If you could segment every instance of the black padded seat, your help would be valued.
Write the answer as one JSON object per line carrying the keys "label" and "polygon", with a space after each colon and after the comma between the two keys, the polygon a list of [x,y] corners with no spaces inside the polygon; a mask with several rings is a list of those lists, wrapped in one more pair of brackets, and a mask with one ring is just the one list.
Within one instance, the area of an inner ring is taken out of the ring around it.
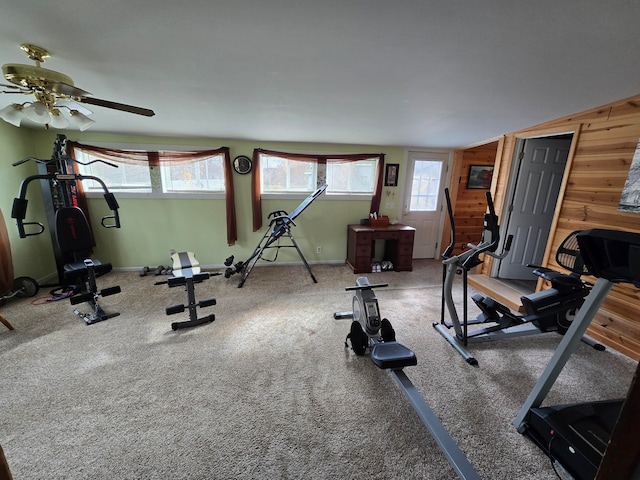
{"label": "black padded seat", "polygon": [[[73,262],[64,265],[64,275],[66,280],[71,280],[79,276],[83,277],[88,275],[88,268],[85,262]],[[92,259],[92,263],[94,268],[94,273],[96,277],[100,276],[111,271],[112,267],[111,263],[102,264],[99,260]]]}
{"label": "black padded seat", "polygon": [[412,366],[417,365],[417,358],[414,352],[407,347],[395,341],[374,344],[370,355],[371,359],[375,365],[382,369],[401,369],[407,366]]}
{"label": "black padded seat", "polygon": [[87,219],[83,211],[77,207],[67,207],[56,210],[56,238],[59,250],[70,260],[64,266],[64,273],[65,279],[70,280],[88,275],[88,265],[85,263],[90,261],[94,269],[94,275],[99,276],[111,271],[112,265],[109,263],[102,264],[99,260],[88,258],[94,243],[92,233]]}

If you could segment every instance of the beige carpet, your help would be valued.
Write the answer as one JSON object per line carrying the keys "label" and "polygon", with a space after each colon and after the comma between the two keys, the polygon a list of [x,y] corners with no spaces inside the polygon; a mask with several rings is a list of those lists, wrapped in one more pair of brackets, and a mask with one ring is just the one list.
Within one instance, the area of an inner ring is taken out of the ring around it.
{"label": "beige carpet", "polygon": [[[352,293],[343,289],[354,284],[357,277],[344,265],[312,265],[318,284],[314,284],[302,266],[258,266],[239,290],[236,278],[214,277],[196,286],[198,300],[216,296],[218,305],[201,310],[201,315],[215,312],[216,322],[187,330],[172,332],[170,322],[188,319],[187,313],[165,316],[165,307],[186,302],[184,289],[155,286],[156,276],[139,277],[136,271],[111,273],[98,280],[101,287],[121,284],[123,293],[100,300],[105,310],[122,312],[118,317],[87,327],[74,313],[68,300],[31,305],[31,299],[10,300],[1,312],[16,328],[12,332],[0,325],[0,408],[0,439],[15,479],[265,479],[455,478],[455,474],[390,374],[343,347],[350,321],[333,319],[333,312],[351,309]],[[389,287],[376,290],[383,316],[390,318],[399,340],[418,354],[418,365],[404,370],[484,479],[548,479],[556,477],[546,456],[526,438],[516,432],[511,422],[561,338],[554,333],[473,346],[480,367],[468,366],[430,325],[439,319],[441,267],[437,261],[416,261],[414,272],[368,274],[371,283],[388,282]],[[580,344],[547,400],[551,404],[621,397],[625,395],[637,363],[612,351],[599,352]]]}

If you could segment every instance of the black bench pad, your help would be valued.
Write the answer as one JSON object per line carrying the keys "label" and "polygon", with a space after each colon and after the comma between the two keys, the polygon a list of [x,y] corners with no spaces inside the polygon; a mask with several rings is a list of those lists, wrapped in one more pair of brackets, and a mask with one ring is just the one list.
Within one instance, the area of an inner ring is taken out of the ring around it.
{"label": "black bench pad", "polygon": [[400,369],[409,366],[417,365],[417,358],[414,352],[405,346],[397,342],[393,341],[391,342],[376,343],[373,347],[370,355],[371,359],[375,365],[382,369]]}

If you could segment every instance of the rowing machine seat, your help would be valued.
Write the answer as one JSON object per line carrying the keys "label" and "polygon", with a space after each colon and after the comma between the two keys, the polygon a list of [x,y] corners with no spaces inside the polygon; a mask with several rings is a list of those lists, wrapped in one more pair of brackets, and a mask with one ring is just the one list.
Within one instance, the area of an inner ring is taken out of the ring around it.
{"label": "rowing machine seat", "polygon": [[401,369],[407,366],[412,366],[417,365],[417,358],[414,352],[407,347],[395,341],[374,344],[370,355],[371,359],[375,365],[382,369]]}

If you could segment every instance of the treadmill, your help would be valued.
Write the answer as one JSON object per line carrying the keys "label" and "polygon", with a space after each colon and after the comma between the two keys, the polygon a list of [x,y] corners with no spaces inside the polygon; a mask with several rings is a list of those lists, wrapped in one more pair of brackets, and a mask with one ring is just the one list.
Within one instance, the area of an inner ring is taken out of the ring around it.
{"label": "treadmill", "polygon": [[580,232],[576,237],[582,261],[590,273],[597,278],[597,282],[562,340],[548,365],[525,402],[513,423],[520,433],[527,435],[548,455],[557,461],[577,480],[591,480],[595,477],[624,404],[624,399],[541,407],[543,401],[614,284],[619,283],[630,283],[640,289],[640,234],[613,230],[593,229]]}

